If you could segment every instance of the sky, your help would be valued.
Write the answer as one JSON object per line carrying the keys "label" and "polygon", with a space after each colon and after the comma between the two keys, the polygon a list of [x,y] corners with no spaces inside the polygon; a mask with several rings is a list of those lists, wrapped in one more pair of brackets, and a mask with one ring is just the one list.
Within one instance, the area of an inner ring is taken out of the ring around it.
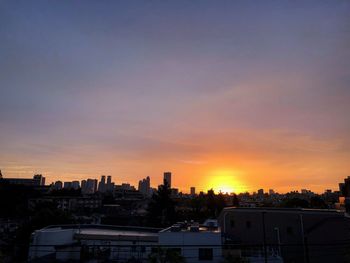
{"label": "sky", "polygon": [[173,186],[187,193],[192,185],[198,190],[253,191],[262,188],[283,192],[305,188],[320,192],[329,189],[337,190],[337,186],[350,172],[350,1],[204,1],[161,1],[149,0],[145,1],[0,1],[0,168],[5,177],[32,177],[34,173],[43,173],[48,183],[56,180],[69,181],[111,175],[116,183],[127,182],[136,185],[140,179],[150,175],[153,187],[161,183],[164,170],[173,172]]}

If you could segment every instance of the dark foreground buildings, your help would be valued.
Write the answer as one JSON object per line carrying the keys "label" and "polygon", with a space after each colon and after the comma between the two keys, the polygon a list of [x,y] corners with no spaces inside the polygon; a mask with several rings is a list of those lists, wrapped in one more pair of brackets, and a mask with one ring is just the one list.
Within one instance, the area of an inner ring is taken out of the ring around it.
{"label": "dark foreground buildings", "polygon": [[231,244],[242,248],[242,254],[260,253],[265,254],[275,253],[281,255],[284,263],[298,263],[349,262],[350,248],[350,219],[342,212],[334,210],[298,209],[264,208],[231,208],[227,207],[220,213],[219,220],[224,240],[224,244]]}

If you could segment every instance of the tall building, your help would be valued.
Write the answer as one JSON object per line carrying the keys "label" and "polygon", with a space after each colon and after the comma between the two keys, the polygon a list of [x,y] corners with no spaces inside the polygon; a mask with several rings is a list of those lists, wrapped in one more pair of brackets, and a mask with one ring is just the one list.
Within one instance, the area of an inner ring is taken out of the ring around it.
{"label": "tall building", "polygon": [[94,191],[92,192],[97,192],[98,190],[98,180],[97,179],[93,179],[94,183],[93,186],[94,184]]}
{"label": "tall building", "polygon": [[76,190],[80,188],[80,182],[78,181],[72,181],[72,188]]}
{"label": "tall building", "polygon": [[99,182],[98,189],[99,192],[105,192],[106,190],[106,178],[103,174],[101,177],[101,181]]}
{"label": "tall building", "polygon": [[344,183],[339,183],[339,189],[342,195],[346,197],[350,197],[350,176],[348,176],[348,177],[344,179]]}
{"label": "tall building", "polygon": [[164,172],[163,183],[164,184],[168,184],[169,188],[173,187],[172,186],[171,183],[171,179],[172,175],[171,172]]}
{"label": "tall building", "polygon": [[138,190],[141,193],[145,196],[150,196],[151,192],[150,182],[150,178],[148,175],[148,177],[143,179],[139,181]]}
{"label": "tall building", "polygon": [[191,187],[190,190],[190,194],[191,196],[195,196],[196,192],[195,187]]}
{"label": "tall building", "polygon": [[86,180],[82,180],[81,183],[81,190],[83,194],[86,190],[87,181]]}
{"label": "tall building", "polygon": [[85,194],[92,194],[96,192],[97,184],[97,180],[95,179],[87,179],[86,184],[84,188],[82,186],[82,192]]}
{"label": "tall building", "polygon": [[271,195],[275,194],[274,190],[273,189],[269,189],[269,195]]}
{"label": "tall building", "polygon": [[106,191],[113,191],[114,187],[114,183],[112,183],[112,178],[109,174],[107,177]]}
{"label": "tall building", "polygon": [[63,184],[64,189],[72,189],[73,187],[72,182],[64,182],[64,186]]}

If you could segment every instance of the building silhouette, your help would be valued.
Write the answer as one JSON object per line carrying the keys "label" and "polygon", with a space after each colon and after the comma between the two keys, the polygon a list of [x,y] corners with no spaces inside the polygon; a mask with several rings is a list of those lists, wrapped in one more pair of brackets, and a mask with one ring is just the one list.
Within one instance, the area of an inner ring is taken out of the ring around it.
{"label": "building silhouette", "polygon": [[195,196],[196,192],[196,191],[195,187],[191,187],[190,190],[190,194],[191,196]]}
{"label": "building silhouette", "polygon": [[11,184],[25,185],[30,186],[44,186],[45,184],[45,177],[44,177],[40,174],[35,174],[32,179],[28,178],[2,178],[2,179]]}
{"label": "building silhouette", "polygon": [[105,175],[102,175],[101,177],[101,181],[99,182],[98,189],[99,192],[105,192],[106,190],[106,179]]}
{"label": "building silhouette", "polygon": [[54,189],[57,190],[61,190],[63,186],[63,185],[62,181],[56,181],[54,184]]}
{"label": "building silhouette", "polygon": [[150,178],[149,176],[139,181],[138,190],[141,193],[145,196],[150,196],[151,192],[150,182]]}
{"label": "building silhouette", "polygon": [[172,175],[171,172],[164,172],[163,181],[163,183],[168,185],[170,189],[172,187],[171,183],[172,179]]}

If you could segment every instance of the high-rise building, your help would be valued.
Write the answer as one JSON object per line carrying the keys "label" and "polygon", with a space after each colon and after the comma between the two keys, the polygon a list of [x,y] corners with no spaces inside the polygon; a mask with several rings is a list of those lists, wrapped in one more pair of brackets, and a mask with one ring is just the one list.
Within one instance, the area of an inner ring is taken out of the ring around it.
{"label": "high-rise building", "polygon": [[64,187],[63,185],[64,189],[72,189],[73,187],[72,182],[64,182]]}
{"label": "high-rise building", "polygon": [[196,192],[196,191],[195,187],[191,187],[190,190],[190,194],[191,196],[195,196]]}
{"label": "high-rise building", "polygon": [[106,190],[106,179],[105,175],[102,175],[101,177],[101,181],[99,182],[98,189],[99,192],[105,192]]}
{"label": "high-rise building", "polygon": [[[84,179],[82,182],[82,187],[81,185],[82,191],[82,193],[85,194],[92,194],[96,192],[97,184],[97,180],[95,179],[87,179],[86,182]],[[84,186],[85,185],[83,188],[83,184],[84,180],[85,181]]]}
{"label": "high-rise building", "polygon": [[172,175],[171,172],[164,172],[163,183],[163,184],[167,184],[169,187],[170,188],[172,187],[171,183],[171,179]]}
{"label": "high-rise building", "polygon": [[349,197],[350,197],[350,176],[348,176],[348,177],[344,179],[344,183],[340,183],[339,185],[339,189],[342,195],[342,196]]}
{"label": "high-rise building", "polygon": [[114,183],[112,183],[112,178],[109,174],[107,177],[106,191],[113,191],[114,187]]}
{"label": "high-rise building", "polygon": [[78,181],[72,181],[72,188],[76,190],[80,188],[80,182]]}
{"label": "high-rise building", "polygon": [[151,195],[150,178],[149,176],[139,181],[138,190],[141,193],[145,196],[149,196]]}
{"label": "high-rise building", "polygon": [[264,190],[263,189],[259,189],[258,192],[259,197],[260,196],[264,195]]}
{"label": "high-rise building", "polygon": [[274,190],[273,189],[269,189],[269,195],[271,195],[275,194]]}
{"label": "high-rise building", "polygon": [[86,180],[82,180],[81,183],[81,190],[83,194],[86,190],[87,181]]}
{"label": "high-rise building", "polygon": [[94,179],[94,191],[92,192],[97,192],[98,190],[98,180],[96,179]]}

